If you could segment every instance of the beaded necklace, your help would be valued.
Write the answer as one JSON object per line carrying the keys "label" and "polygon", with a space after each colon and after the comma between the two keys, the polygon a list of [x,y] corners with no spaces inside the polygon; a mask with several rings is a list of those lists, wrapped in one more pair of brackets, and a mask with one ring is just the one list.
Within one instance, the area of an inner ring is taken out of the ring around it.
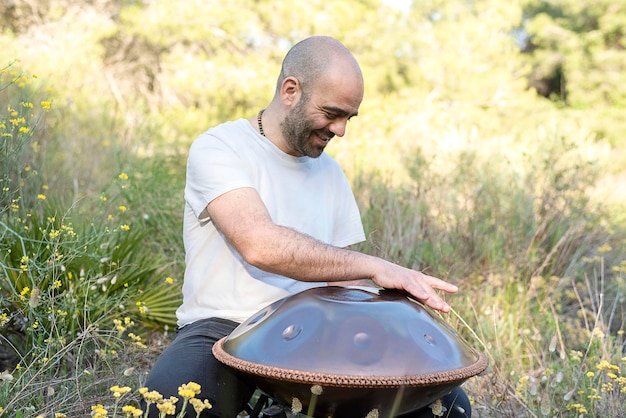
{"label": "beaded necklace", "polygon": [[265,135],[262,123],[262,115],[265,109],[261,109],[258,114],[257,119],[259,130],[259,131],[262,136],[266,136]]}

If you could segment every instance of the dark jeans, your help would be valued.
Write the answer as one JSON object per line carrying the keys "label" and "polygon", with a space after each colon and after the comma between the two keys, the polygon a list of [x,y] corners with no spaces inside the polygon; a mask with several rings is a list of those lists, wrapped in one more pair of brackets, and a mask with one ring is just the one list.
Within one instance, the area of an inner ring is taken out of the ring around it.
{"label": "dark jeans", "polygon": [[[201,385],[201,392],[197,397],[201,399],[208,399],[213,408],[202,413],[201,417],[235,418],[251,397],[255,388],[246,383],[237,372],[216,360],[212,353],[213,344],[223,337],[228,335],[239,324],[235,322],[219,318],[210,318],[192,323],[178,330],[177,335],[155,362],[146,382],[148,389],[157,391],[167,398],[174,396],[178,397],[178,387],[191,381]],[[441,400],[446,410],[443,416],[453,418],[466,418],[471,416],[471,405],[463,389],[457,388]],[[401,418],[433,418],[432,410],[427,407],[402,416]],[[149,418],[157,418],[159,414],[154,404],[149,411]],[[186,417],[196,417],[195,411],[189,405]],[[177,413],[182,404],[182,400],[177,403]]]}
{"label": "dark jeans", "polygon": [[[156,390],[166,398],[173,396],[179,397],[178,392],[178,386],[192,381],[201,385],[201,393],[195,397],[202,399],[208,399],[212,405],[212,409],[203,411],[200,417],[213,417],[234,418],[244,407],[246,403],[251,397],[255,388],[251,387],[242,380],[236,371],[224,365],[215,359],[212,353],[212,347],[219,339],[229,334],[239,323],[219,318],[212,318],[192,323],[178,330],[175,338],[161,354],[155,363],[145,383],[149,390]],[[157,418],[159,414],[154,404],[150,409],[149,418]],[[186,416],[190,418],[197,417],[193,407],[188,406]],[[177,404],[177,414],[181,406],[182,399]],[[146,405],[141,405],[144,410]]]}

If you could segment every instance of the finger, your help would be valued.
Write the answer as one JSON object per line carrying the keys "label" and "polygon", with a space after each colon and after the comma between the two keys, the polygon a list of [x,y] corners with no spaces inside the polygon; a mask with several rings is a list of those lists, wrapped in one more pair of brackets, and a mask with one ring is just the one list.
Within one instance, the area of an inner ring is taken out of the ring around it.
{"label": "finger", "polygon": [[435,288],[443,287],[446,291],[454,292],[457,290],[456,286],[436,278],[421,274],[424,276],[424,280],[419,282],[412,282],[420,288],[412,293],[419,300],[426,305],[434,309],[447,313],[451,310],[450,306],[443,300],[435,290]]}
{"label": "finger", "polygon": [[421,273],[426,283],[432,288],[433,288],[445,291],[449,293],[455,293],[459,291],[457,286],[438,278]]}
{"label": "finger", "polygon": [[439,310],[445,312],[449,312],[450,308],[441,298],[432,287],[431,288],[425,280],[418,281],[412,280],[405,289],[409,294],[422,303],[436,310]]}

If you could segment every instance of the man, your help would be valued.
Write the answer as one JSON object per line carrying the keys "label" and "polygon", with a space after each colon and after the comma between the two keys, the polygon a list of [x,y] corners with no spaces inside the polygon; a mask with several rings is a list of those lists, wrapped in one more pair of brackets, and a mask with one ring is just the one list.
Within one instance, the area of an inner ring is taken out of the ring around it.
{"label": "man", "polygon": [[[365,280],[385,288],[401,289],[433,308],[447,313],[450,309],[434,289],[456,293],[457,287],[443,280],[346,248],[365,239],[358,209],[350,187],[339,165],[323,151],[333,136],[344,136],[347,122],[357,115],[364,92],[363,77],[357,61],[343,45],[333,38],[316,36],[300,41],[285,56],[272,102],[255,117],[222,124],[204,133],[192,144],[189,155],[185,196],[184,239],[186,254],[186,269],[183,290],[183,303],[177,311],[179,329],[176,337],[158,359],[146,383],[147,387],[168,397],[177,395],[177,387],[192,380],[202,386],[201,398],[208,398],[213,407],[207,416],[234,418],[254,391],[236,373],[215,360],[211,350],[214,343],[231,332],[238,324],[265,306],[292,293],[327,284],[358,284]],[[450,396],[466,398],[460,389]],[[469,415],[467,401],[463,407]]]}

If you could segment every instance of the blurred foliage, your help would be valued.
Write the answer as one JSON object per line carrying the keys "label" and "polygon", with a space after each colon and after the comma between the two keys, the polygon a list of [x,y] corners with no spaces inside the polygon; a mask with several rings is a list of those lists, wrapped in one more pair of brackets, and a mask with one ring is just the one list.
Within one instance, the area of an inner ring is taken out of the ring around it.
{"label": "blurred foliage", "polygon": [[[394,115],[412,115],[413,130],[426,136],[429,126],[419,131],[419,122],[434,123],[432,113],[446,115],[443,125],[459,123],[502,129],[522,115],[528,114],[530,126],[542,123],[543,96],[553,101],[556,109],[570,109],[557,114],[561,124],[573,124],[584,116],[589,134],[622,147],[626,129],[624,77],[623,5],[608,0],[592,1],[563,0],[553,1],[435,0],[413,1],[408,9],[394,7],[392,1],[370,0],[313,1],[292,3],[262,0],[212,1],[144,1],[98,0],[75,2],[67,0],[35,1],[14,0],[0,5],[0,21],[5,29],[0,36],[0,45],[8,59],[19,58],[42,77],[54,79],[60,108],[72,113],[72,125],[64,120],[66,144],[71,157],[58,162],[83,189],[98,179],[80,158],[85,149],[99,149],[99,158],[110,158],[113,164],[123,164],[119,156],[111,155],[116,144],[126,145],[147,155],[184,153],[191,140],[202,130],[221,121],[251,114],[271,97],[282,56],[293,43],[312,34],[326,34],[338,37],[352,50],[364,68],[367,92],[356,138],[363,132],[386,136],[397,128]],[[407,145],[416,145],[419,135]]]}

